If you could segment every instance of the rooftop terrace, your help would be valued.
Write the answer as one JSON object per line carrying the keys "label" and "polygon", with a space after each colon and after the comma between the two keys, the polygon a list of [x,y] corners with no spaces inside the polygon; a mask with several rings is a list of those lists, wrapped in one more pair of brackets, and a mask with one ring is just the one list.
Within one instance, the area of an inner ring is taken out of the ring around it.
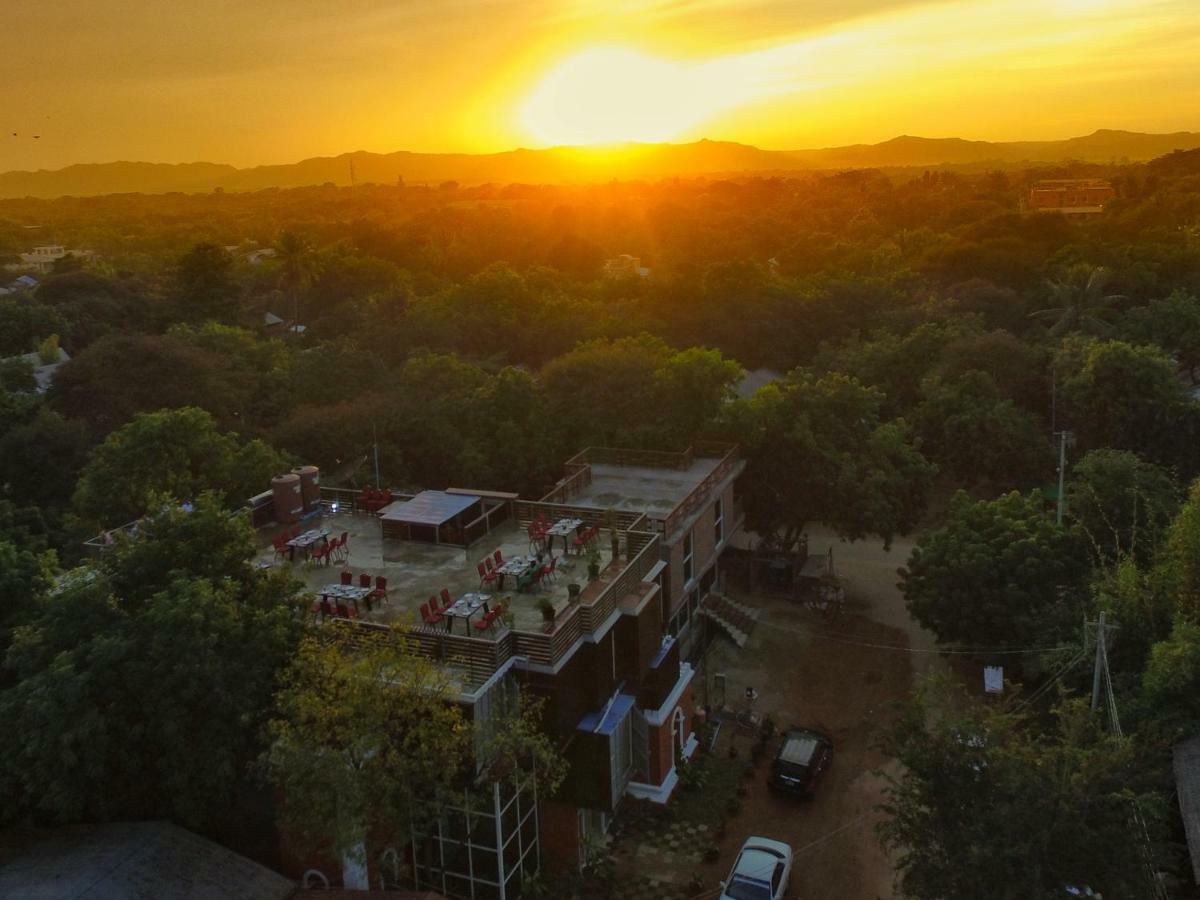
{"label": "rooftop terrace", "polygon": [[[387,577],[389,600],[368,611],[366,603],[359,603],[359,621],[385,626],[397,624],[409,626],[409,636],[421,653],[446,662],[458,676],[462,690],[468,692],[516,654],[535,664],[554,665],[578,640],[604,624],[623,604],[633,603],[652,588],[641,581],[658,559],[658,536],[648,530],[631,530],[646,519],[626,512],[619,517],[620,554],[614,561],[607,530],[597,538],[602,573],[596,581],[588,582],[586,556],[564,553],[562,537],[553,540],[557,576],[542,589],[518,593],[513,576],[507,577],[504,590],[486,586],[491,606],[508,599],[511,622],[498,619],[486,632],[474,628],[483,611],[476,613],[469,622],[457,617],[431,627],[423,622],[419,607],[445,588],[454,599],[481,589],[476,564],[499,548],[505,560],[531,552],[525,524],[535,508],[552,519],[580,512],[578,508],[519,502],[513,506],[514,515],[493,526],[491,531],[472,542],[469,548],[384,538],[380,520],[374,515],[324,511],[320,518],[302,527],[327,529],[332,538],[347,532],[349,554],[343,562],[327,565],[277,559],[270,540],[285,528],[279,526],[261,531],[260,563],[288,567],[317,597],[326,586],[338,584],[341,571],[351,571],[355,585],[362,573]],[[543,597],[553,604],[556,618],[548,623],[538,605]],[[568,584],[582,586],[578,602],[570,602]],[[599,515],[594,512],[588,524],[599,524]]]}
{"label": "rooftop terrace", "polygon": [[566,462],[564,476],[542,502],[569,503],[593,509],[611,509],[642,514],[653,521],[653,528],[669,537],[707,501],[716,486],[743,467],[735,444],[700,442],[679,453],[655,451],[588,448]]}

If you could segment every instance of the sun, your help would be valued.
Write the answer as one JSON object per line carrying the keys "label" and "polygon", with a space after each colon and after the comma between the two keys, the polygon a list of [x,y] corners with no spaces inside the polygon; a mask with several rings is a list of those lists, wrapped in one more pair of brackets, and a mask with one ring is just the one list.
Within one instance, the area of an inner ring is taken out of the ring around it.
{"label": "sun", "polygon": [[518,114],[521,126],[537,143],[553,145],[589,145],[628,142],[656,142],[674,139],[707,120],[714,112],[713,95],[706,89],[703,65],[683,64],[656,58],[629,48],[604,45],[581,51],[558,63],[546,73],[521,104]]}

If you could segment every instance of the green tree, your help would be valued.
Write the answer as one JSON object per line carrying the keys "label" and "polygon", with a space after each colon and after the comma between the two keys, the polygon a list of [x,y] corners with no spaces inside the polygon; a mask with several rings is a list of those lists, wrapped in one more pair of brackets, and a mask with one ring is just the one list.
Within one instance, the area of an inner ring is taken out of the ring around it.
{"label": "green tree", "polygon": [[[1148,888],[1143,846],[1131,817],[1135,806],[1157,834],[1166,810],[1160,779],[1130,738],[1106,734],[1081,700],[1065,700],[1054,710],[1052,728],[1044,734],[1027,718],[952,695],[947,687],[924,688],[883,738],[883,750],[899,763],[901,775],[889,775],[884,819],[878,830],[885,846],[898,855],[897,884],[904,896],[920,900],[949,900],[968,897],[1004,900],[1058,900],[1068,886],[1090,886],[1108,896],[1141,897]],[[1157,857],[1165,862],[1164,846],[1154,846]]]}
{"label": "green tree", "polygon": [[1130,451],[1102,449],[1089,452],[1072,467],[1067,489],[1067,508],[1072,518],[1084,531],[1100,564],[1108,564],[1130,554],[1143,564],[1151,559],[1179,507],[1179,489],[1169,471],[1141,459]]}
{"label": "green tree", "polygon": [[219,432],[211,416],[194,406],[142,414],[107,437],[94,451],[81,475],[74,496],[74,507],[84,526],[92,530],[119,526],[140,516],[168,497],[187,502],[206,490],[215,489],[225,504],[234,507],[269,487],[270,477],[289,468],[285,459],[259,440],[242,443],[235,434]]}
{"label": "green tree", "polygon": [[934,632],[941,643],[960,643],[987,647],[1045,645],[1077,628],[1084,609],[1085,584],[1089,569],[1086,546],[1077,534],[1056,526],[1035,494],[1026,497],[1014,492],[991,501],[974,501],[961,490],[953,499],[942,527],[921,536],[899,578],[908,611],[922,626]]}
{"label": "green tree", "polygon": [[1200,298],[1183,290],[1176,290],[1165,298],[1152,300],[1147,306],[1131,310],[1126,317],[1125,330],[1134,338],[1156,344],[1173,356],[1181,368],[1187,371],[1193,383],[1197,383],[1197,370],[1200,366]]}
{"label": "green tree", "polygon": [[1059,373],[1061,415],[1086,449],[1106,447],[1136,452],[1145,459],[1165,466],[1175,466],[1188,477],[1197,470],[1194,450],[1200,411],[1177,377],[1175,364],[1158,348],[1134,346],[1120,341],[1067,342],[1060,352],[1056,366]]}
{"label": "green tree", "polygon": [[1121,296],[1106,294],[1105,290],[1111,278],[1111,272],[1105,268],[1081,264],[1070,266],[1059,278],[1047,282],[1048,297],[1054,306],[1031,313],[1032,317],[1053,322],[1047,333],[1055,337],[1077,331],[1095,335],[1108,335],[1112,330],[1111,319],[1115,313],[1114,305],[1125,298]]}
{"label": "green tree", "polygon": [[983,371],[967,371],[950,381],[932,376],[922,387],[923,400],[912,414],[915,429],[920,438],[923,452],[961,484],[988,484],[1005,490],[1035,483],[1046,471],[1052,459],[1048,442],[1036,417],[1001,395],[992,377]]}
{"label": "green tree", "polygon": [[914,446],[904,420],[881,421],[882,394],[836,372],[819,378],[798,369],[784,380],[764,387],[748,400],[730,405],[727,429],[742,445],[748,462],[744,480],[748,526],[762,534],[782,532],[786,543],[794,542],[808,522],[824,522],[850,541],[877,533],[887,542],[912,528],[925,508],[926,494],[934,469]]}
{"label": "green tree", "polygon": [[472,734],[459,706],[453,702],[456,692],[445,668],[405,650],[401,633],[382,632],[359,635],[351,647],[348,637],[304,640],[283,678],[277,700],[278,715],[271,723],[271,744],[266,760],[270,777],[284,797],[281,823],[286,833],[308,851],[331,848],[338,858],[370,856],[367,837],[377,829],[406,836],[407,828],[435,813],[444,787],[459,780],[469,759]]}
{"label": "green tree", "polygon": [[[28,623],[18,628],[4,663],[9,682],[0,695],[0,713],[10,725],[0,736],[0,788],[6,798],[2,815],[9,820],[30,816],[53,823],[115,818],[172,818],[194,828],[214,827],[239,814],[236,799],[249,782],[250,767],[263,749],[263,733],[279,671],[294,652],[305,621],[294,599],[296,586],[284,576],[261,572],[249,564],[255,548],[248,524],[230,530],[228,516],[212,498],[201,498],[192,513],[170,509],[146,520],[137,535],[98,568],[75,570],[60,586],[39,598]],[[147,566],[148,558],[168,561],[157,567]]]}
{"label": "green tree", "polygon": [[228,321],[238,314],[238,292],[233,276],[234,257],[223,247],[211,242],[201,242],[194,245],[179,258],[174,268],[172,288],[179,319],[184,321],[201,322],[208,320]]}
{"label": "green tree", "polygon": [[280,283],[288,302],[294,325],[300,325],[300,298],[311,284],[317,273],[317,255],[311,243],[304,236],[292,231],[284,231],[279,234],[276,244],[276,249],[279,266]]}

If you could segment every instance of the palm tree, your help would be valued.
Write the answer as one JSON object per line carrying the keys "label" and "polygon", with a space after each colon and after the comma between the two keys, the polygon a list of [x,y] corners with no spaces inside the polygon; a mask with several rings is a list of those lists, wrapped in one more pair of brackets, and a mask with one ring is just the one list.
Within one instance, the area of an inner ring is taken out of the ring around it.
{"label": "palm tree", "polygon": [[314,249],[305,237],[289,230],[279,233],[276,246],[277,254],[281,264],[281,283],[293,309],[293,330],[299,325],[299,298],[301,293],[311,282],[317,271],[317,264]]}
{"label": "palm tree", "polygon": [[1057,301],[1058,305],[1029,314],[1034,318],[1054,320],[1048,331],[1049,336],[1057,337],[1063,334],[1078,331],[1096,335],[1103,335],[1111,332],[1112,327],[1106,318],[1113,313],[1113,305],[1125,299],[1123,295],[1108,295],[1103,292],[1111,276],[1109,270],[1084,263],[1078,263],[1068,268],[1059,279],[1048,281],[1048,288],[1052,300]]}

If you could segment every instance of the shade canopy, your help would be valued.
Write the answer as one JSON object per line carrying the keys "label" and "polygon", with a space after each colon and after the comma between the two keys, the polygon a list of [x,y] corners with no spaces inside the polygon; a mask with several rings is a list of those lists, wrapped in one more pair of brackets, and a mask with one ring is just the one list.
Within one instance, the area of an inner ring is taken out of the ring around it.
{"label": "shade canopy", "polygon": [[383,508],[380,513],[382,519],[386,521],[400,522],[413,525],[436,526],[442,525],[480,501],[479,497],[474,495],[454,494],[433,490],[426,490],[407,501],[398,501]]}

